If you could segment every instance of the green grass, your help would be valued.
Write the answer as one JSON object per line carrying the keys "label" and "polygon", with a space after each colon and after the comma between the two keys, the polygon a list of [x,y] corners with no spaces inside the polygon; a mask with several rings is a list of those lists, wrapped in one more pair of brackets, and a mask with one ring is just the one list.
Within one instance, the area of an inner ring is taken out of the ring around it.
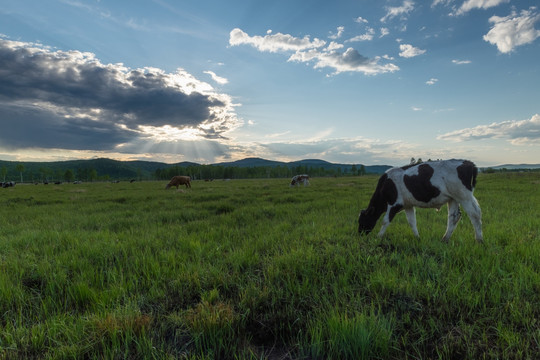
{"label": "green grass", "polygon": [[540,351],[540,173],[481,174],[475,194],[482,208],[485,244],[476,244],[469,219],[465,215],[448,244],[440,242],[446,226],[446,210],[418,209],[417,216],[421,239],[414,238],[403,213],[398,215],[382,240],[373,235],[361,238],[357,233],[358,212],[367,205],[378,178],[313,178],[309,187],[289,188],[287,179],[273,179],[194,182],[192,189],[164,189],[166,182],[103,183],[48,185],[20,185],[0,191],[0,359],[430,359],[535,359]]}

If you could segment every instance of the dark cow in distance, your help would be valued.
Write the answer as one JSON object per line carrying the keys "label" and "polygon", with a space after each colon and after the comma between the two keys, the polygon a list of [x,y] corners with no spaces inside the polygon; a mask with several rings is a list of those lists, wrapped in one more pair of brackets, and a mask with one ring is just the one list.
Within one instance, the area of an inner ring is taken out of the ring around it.
{"label": "dark cow in distance", "polygon": [[419,237],[416,224],[415,207],[440,209],[443,205],[448,204],[448,212],[447,229],[442,240],[447,243],[461,217],[460,204],[468,215],[474,228],[476,241],[483,242],[481,210],[477,200],[473,195],[478,170],[473,162],[466,160],[453,160],[433,161],[408,166],[391,168],[380,177],[375,191],[367,208],[361,211],[358,221],[359,225],[358,231],[362,234],[367,234],[372,231],[381,215],[386,212],[378,236],[382,237],[390,223],[397,213],[404,209],[409,224],[415,236]]}
{"label": "dark cow in distance", "polygon": [[180,185],[185,185],[187,189],[188,188],[191,188],[190,180],[191,182],[191,180],[189,176],[174,176],[166,186],[165,190],[166,189],[168,189],[172,186],[176,186],[177,190]]}
{"label": "dark cow in distance", "polygon": [[294,176],[291,180],[290,186],[292,187],[296,185],[300,185],[300,183],[303,183],[304,187],[305,186],[309,185],[309,175],[303,174],[302,175],[298,175]]}

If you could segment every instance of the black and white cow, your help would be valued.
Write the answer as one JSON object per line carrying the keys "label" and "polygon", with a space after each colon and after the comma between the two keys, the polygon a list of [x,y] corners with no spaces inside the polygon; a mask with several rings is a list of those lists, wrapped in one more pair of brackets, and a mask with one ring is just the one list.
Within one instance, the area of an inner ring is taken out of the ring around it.
{"label": "black and white cow", "polygon": [[440,209],[443,205],[448,204],[448,214],[447,229],[442,240],[447,243],[461,217],[460,204],[468,215],[474,228],[476,241],[483,242],[481,214],[481,210],[477,200],[473,195],[478,169],[472,161],[451,159],[443,161],[431,161],[409,166],[392,168],[380,177],[375,191],[367,208],[361,211],[358,221],[359,225],[358,231],[362,234],[366,234],[372,231],[381,215],[386,212],[378,236],[382,237],[391,221],[399,211],[405,210],[407,219],[415,236],[419,237],[416,224],[415,207]]}
{"label": "black and white cow", "polygon": [[300,185],[300,183],[303,183],[304,186],[309,185],[309,176],[305,174],[301,175],[294,175],[292,179],[290,185],[292,187],[296,185]]}
{"label": "black and white cow", "polygon": [[2,188],[14,187],[15,186],[15,182],[11,181],[7,182],[4,182],[0,183]]}

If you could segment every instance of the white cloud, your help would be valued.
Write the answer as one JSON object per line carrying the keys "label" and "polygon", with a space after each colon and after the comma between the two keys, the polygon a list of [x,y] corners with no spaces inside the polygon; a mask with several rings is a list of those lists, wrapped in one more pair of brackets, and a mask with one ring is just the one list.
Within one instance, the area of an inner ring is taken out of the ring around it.
{"label": "white cloud", "polygon": [[380,29],[380,38],[384,37],[385,36],[390,34],[390,32],[388,28],[383,27],[383,28]]}
{"label": "white cloud", "polygon": [[342,72],[360,72],[369,75],[398,71],[399,67],[391,63],[381,64],[381,57],[377,57],[370,59],[360,54],[354,48],[349,48],[343,52],[336,51],[344,46],[333,41],[325,48],[326,42],[316,39],[311,41],[308,35],[303,38],[296,38],[291,35],[285,34],[268,35],[263,37],[259,36],[255,36],[251,37],[240,29],[231,30],[229,44],[233,45],[249,44],[260,51],[277,52],[295,52],[289,57],[288,61],[312,63],[315,69],[328,67],[335,70],[334,74],[338,74]]}
{"label": "white cloud", "polygon": [[453,2],[453,0],[434,0],[431,6],[432,7],[434,7],[440,4],[447,5]]}
{"label": "white cloud", "polygon": [[515,47],[534,42],[540,35],[540,31],[534,28],[535,23],[540,20],[540,14],[536,13],[534,6],[528,10],[522,10],[519,16],[514,12],[507,17],[492,16],[489,21],[493,26],[487,34],[483,36],[484,40],[496,46],[501,53],[508,53],[514,50]]}
{"label": "white cloud", "polygon": [[342,35],[344,31],[344,26],[340,26],[336,28],[338,29],[337,30],[336,34],[331,34],[329,37],[329,38],[334,40],[340,38]]}
{"label": "white cloud", "polygon": [[358,23],[368,23],[368,20],[365,19],[359,16],[360,17],[357,17],[354,21]]}
{"label": "white cloud", "polygon": [[311,41],[308,35],[302,38],[294,37],[288,34],[277,33],[273,35],[269,34],[265,36],[250,36],[239,28],[235,28],[230,33],[229,45],[235,46],[245,44],[250,45],[256,48],[260,51],[274,52],[285,51],[299,51],[309,49],[323,47],[327,42],[316,38]]}
{"label": "white cloud", "polygon": [[359,35],[348,40],[347,42],[370,41],[373,40],[374,34],[375,34],[375,30],[372,28],[368,27],[365,34]]}
{"label": "white cloud", "polygon": [[380,19],[381,22],[385,22],[388,20],[401,15],[405,15],[412,11],[414,8],[414,2],[409,0],[405,0],[402,6],[394,7],[385,7],[387,12],[385,16]]}
{"label": "white cloud", "polygon": [[427,81],[426,82],[427,85],[433,85],[438,82],[438,79],[434,78],[432,78]]}
{"label": "white cloud", "polygon": [[325,48],[325,51],[334,51],[343,48],[344,46],[343,44],[337,43],[333,41]]}
{"label": "white cloud", "polygon": [[457,65],[469,64],[472,62],[469,60],[460,60],[454,59],[453,61],[452,59],[452,63],[453,63]]}
{"label": "white cloud", "polygon": [[511,0],[466,0],[457,11],[456,13],[457,15],[461,15],[471,10],[476,9],[486,9],[500,5],[500,4],[509,2]]}
{"label": "white cloud", "polygon": [[440,140],[447,140],[459,142],[483,139],[506,139],[515,145],[534,144],[540,144],[540,114],[535,114],[529,119],[516,121],[514,120],[497,123],[493,123],[489,125],[480,125],[472,128],[468,128],[444,134],[437,137]]}
{"label": "white cloud", "polygon": [[400,51],[399,55],[402,57],[409,58],[418,56],[423,54],[427,51],[426,50],[420,49],[413,46],[409,44],[400,44],[399,49],[400,47]]}
{"label": "white cloud", "polygon": [[381,164],[404,163],[409,160],[411,156],[418,153],[417,145],[394,140],[382,141],[381,140],[359,137],[355,138],[324,138],[308,141],[294,141],[288,142],[278,141],[267,143],[248,144],[249,148],[258,150],[255,152],[259,156],[287,161],[310,158],[326,159],[328,161],[347,163]]}
{"label": "white cloud", "polygon": [[209,71],[205,71],[203,72],[211,76],[212,79],[217,83],[223,85],[228,83],[228,80],[225,78],[219,76],[214,73],[215,72]]}
{"label": "white cloud", "polygon": [[315,49],[304,51],[298,51],[289,58],[289,61],[310,62],[315,62],[314,69],[329,67],[335,69],[335,75],[344,72],[361,72],[367,75],[374,75],[389,72],[393,72],[399,70],[399,67],[391,63],[385,64],[379,64],[380,58],[370,59],[365,57],[360,54],[353,48],[349,48],[343,53],[332,51],[326,52]]}

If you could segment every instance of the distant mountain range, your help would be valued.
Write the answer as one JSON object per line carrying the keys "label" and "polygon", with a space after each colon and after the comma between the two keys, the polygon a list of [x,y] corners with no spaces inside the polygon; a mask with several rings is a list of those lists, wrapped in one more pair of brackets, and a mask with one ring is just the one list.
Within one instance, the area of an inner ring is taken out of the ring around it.
{"label": "distant mountain range", "polygon": [[[94,169],[100,177],[106,175],[111,179],[152,178],[157,171],[174,167],[218,166],[223,167],[253,168],[260,167],[281,167],[296,168],[334,170],[349,174],[355,167],[358,171],[364,165],[365,173],[382,174],[392,166],[384,165],[340,164],[317,159],[307,159],[289,162],[274,161],[254,157],[235,161],[210,164],[200,164],[193,162],[182,162],[171,164],[149,161],[121,161],[103,158],[84,160],[77,160],[53,162],[28,162],[6,161],[0,160],[0,180],[13,180],[17,181],[20,177],[20,172],[16,169],[19,164],[24,165],[23,178],[27,180],[47,178],[63,178],[66,171],[70,169],[77,178],[78,172]],[[540,164],[509,164],[490,167],[492,169],[498,170],[505,169],[509,170],[524,169],[540,169]]]}
{"label": "distant mountain range", "polygon": [[500,165],[491,167],[493,169],[499,170],[504,169],[512,170],[523,169],[540,169],[540,164],[508,164],[504,165]]}
{"label": "distant mountain range", "polygon": [[[331,163],[323,160],[315,159],[307,159],[289,162],[284,162],[268,160],[260,158],[246,158],[244,159],[231,162],[227,162],[212,164],[217,166],[250,167],[273,167],[277,166],[294,167],[303,166],[315,168],[334,169],[350,170],[354,165],[357,169],[363,164],[349,164]],[[363,165],[367,173],[381,174],[391,167],[387,165]]]}
{"label": "distant mountain range", "polygon": [[[63,178],[66,171],[71,170],[77,179],[78,172],[93,170],[100,176],[106,175],[111,179],[152,178],[157,170],[167,169],[173,167],[182,167],[213,166],[246,168],[265,167],[285,167],[292,168],[301,167],[318,169],[322,168],[326,170],[333,169],[337,171],[350,172],[355,166],[358,170],[363,164],[340,164],[314,159],[308,159],[290,162],[273,161],[260,158],[247,158],[235,161],[210,164],[200,164],[192,162],[182,162],[171,164],[149,161],[121,161],[104,158],[99,159],[62,161],[54,162],[38,162],[0,161],[0,181],[5,176],[6,180],[16,180],[20,179],[20,173],[17,169],[17,165],[24,165],[23,176],[24,181],[46,178]],[[392,166],[382,165],[364,165],[365,173],[381,174]]]}

